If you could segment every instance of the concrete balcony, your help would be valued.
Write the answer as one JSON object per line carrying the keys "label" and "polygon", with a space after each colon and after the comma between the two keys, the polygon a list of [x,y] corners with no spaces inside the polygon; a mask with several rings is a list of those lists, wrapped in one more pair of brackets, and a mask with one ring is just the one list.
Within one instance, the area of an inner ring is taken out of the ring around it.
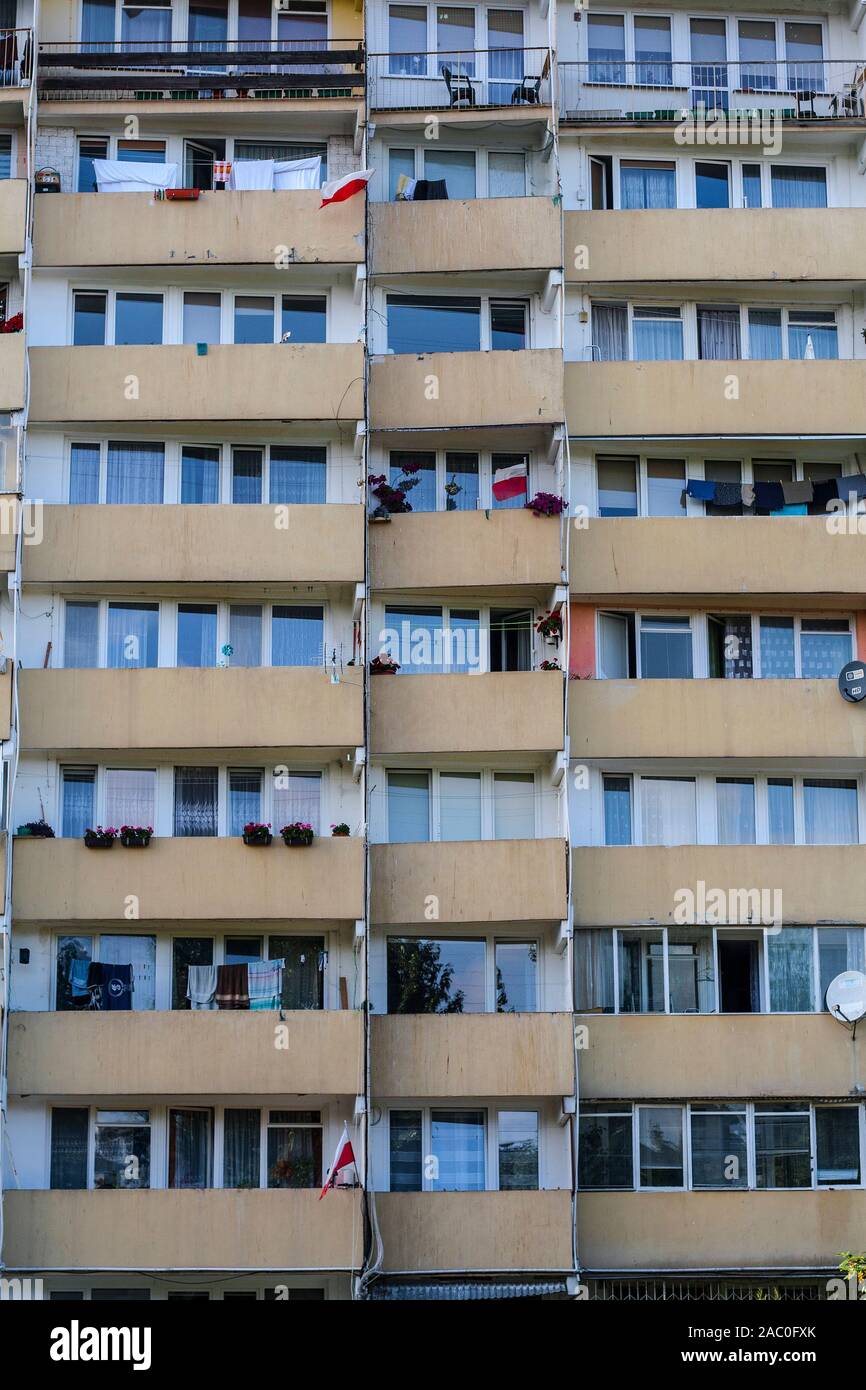
{"label": "concrete balcony", "polygon": [[572,756],[598,758],[727,758],[731,759],[812,758],[823,762],[859,760],[866,757],[866,725],[859,706],[843,702],[834,680],[692,679],[598,680],[569,683],[569,722]]}
{"label": "concrete balcony", "polygon": [[[8,739],[11,733],[12,705],[12,663],[8,658],[5,663],[5,669],[0,672],[0,741]],[[10,569],[15,567],[11,564]]]}
{"label": "concrete balcony", "polygon": [[315,1190],[169,1190],[66,1191],[18,1190],[6,1194],[4,1254],[5,1267],[26,1270],[259,1270],[263,1269],[340,1271],[360,1268],[362,1252],[358,1233],[362,1223],[360,1191],[333,1191],[321,1205]]}
{"label": "concrete balcony", "polygon": [[0,335],[0,414],[23,410],[25,395],[25,334],[22,332]]}
{"label": "concrete balcony", "polygon": [[487,426],[554,425],[564,420],[562,360],[561,350],[536,348],[519,351],[495,351],[389,355],[370,364],[370,423],[373,430],[434,429]]}
{"label": "concrete balcony", "polygon": [[[581,211],[565,213],[566,280],[573,283],[755,282],[840,281],[863,282],[861,249],[866,231],[866,208],[766,209]],[[586,267],[575,268],[576,249],[587,248]],[[711,258],[706,255],[708,245],[715,249]]]}
{"label": "concrete balcony", "polygon": [[730,891],[758,889],[782,892],[782,917],[785,924],[866,924],[866,846],[689,845],[669,847],[598,847],[573,849],[574,926],[674,925],[675,894],[685,886],[698,894],[697,883]]}
{"label": "concrete balcony", "polygon": [[421,754],[471,754],[479,756],[489,752],[519,752],[538,759],[563,747],[562,677],[554,671],[518,673],[404,675],[371,677],[371,752],[375,755]]}
{"label": "concrete balcony", "polygon": [[268,849],[248,849],[239,838],[155,838],[146,850],[126,850],[117,843],[108,851],[89,851],[80,840],[17,838],[14,847],[14,913],[19,920],[49,924],[122,922],[132,896],[136,901],[142,923],[199,922],[353,921],[364,916],[363,842],[356,838],[320,838],[309,849],[289,849],[278,838]]}
{"label": "concrete balcony", "polygon": [[830,607],[839,602],[859,608],[866,590],[866,551],[861,536],[841,537],[829,534],[823,517],[663,518],[629,518],[592,518],[585,529],[570,531],[572,594],[586,602],[603,604],[717,602],[729,607],[741,594],[744,603],[803,607]]}
{"label": "concrete balcony", "polygon": [[537,1014],[495,1014],[379,1016],[372,1018],[372,1072],[375,1095],[384,1098],[539,1097],[571,1095],[574,1088],[573,1029],[572,1014],[541,1013]]}
{"label": "concrete balcony", "polygon": [[580,1192],[578,1198],[579,1261],[586,1272],[666,1271],[827,1270],[838,1276],[839,1253],[851,1247],[851,1231],[861,1232],[866,1220],[866,1193],[862,1190],[806,1191]]}
{"label": "concrete balcony", "polygon": [[562,838],[532,840],[433,842],[371,846],[371,922],[377,925],[419,925],[428,922],[429,895],[437,897],[439,923],[528,922],[558,923],[566,917],[566,844]]}
{"label": "concrete balcony", "polygon": [[507,269],[512,272],[539,270],[546,272],[561,264],[560,212],[549,197],[520,197],[424,202],[389,202],[370,205],[374,275],[470,272]]}
{"label": "concrete balcony", "polygon": [[253,1077],[257,1095],[356,1095],[363,1064],[363,1018],[358,1011],[301,1010],[284,1013],[289,1048],[278,1050],[274,1045],[275,1014],[267,1012],[144,1012],[112,1013],[18,1012],[11,1016],[9,1040],[10,1087],[16,1095],[86,1097],[242,1094],[250,1090]]}
{"label": "concrete balcony", "polygon": [[27,182],[23,179],[5,179],[0,182],[0,255],[17,255],[23,252],[25,243],[26,229]]}
{"label": "concrete balcony", "polygon": [[523,1273],[548,1271],[569,1272],[572,1267],[572,1229],[571,1196],[568,1191],[378,1193],[375,1200],[385,1252],[385,1269],[394,1273],[445,1273],[519,1271]]}
{"label": "concrete balcony", "polygon": [[320,215],[321,190],[204,191],[196,202],[156,202],[150,193],[103,194],[77,193],[35,199],[34,262],[39,268],[58,267],[234,265],[259,264],[273,267],[278,246],[287,247],[291,264],[359,264],[364,258],[364,198],[355,198],[331,207],[326,218]]}
{"label": "concrete balcony", "polygon": [[242,749],[276,755],[282,750],[319,750],[325,760],[363,743],[363,702],[361,685],[346,680],[334,686],[321,668],[238,668],[154,668],[143,670],[69,669],[53,670],[31,669],[20,672],[22,748],[32,751],[96,752],[100,750],[146,751],[170,757],[182,751]]}
{"label": "concrete balcony", "polygon": [[68,505],[43,507],[43,543],[24,547],[24,578],[27,583],[98,586],[141,584],[154,591],[171,584],[219,585],[238,583],[354,584],[364,580],[364,508],[348,505],[300,505],[287,507],[287,524],[276,525],[275,508],[267,505]]}
{"label": "concrete balcony", "polygon": [[585,1017],[590,1045],[580,1053],[580,1082],[582,1100],[702,1099],[720,1097],[750,1099],[787,1097],[847,1096],[866,1083],[866,1043],[840,1026],[829,1014],[801,1015],[770,1014],[720,1015],[591,1015]]}
{"label": "concrete balcony", "polygon": [[748,361],[570,362],[565,365],[565,404],[570,434],[586,438],[628,438],[648,435],[688,438],[704,435],[777,436],[795,435],[852,437],[866,434],[866,361]]}
{"label": "concrete balcony", "polygon": [[177,421],[237,422],[274,421],[356,421],[363,418],[363,347],[357,343],[222,345],[209,347],[207,356],[198,356],[195,345],[83,347],[42,347],[31,349],[32,390],[30,423],[114,423],[129,424]]}
{"label": "concrete balcony", "polygon": [[517,588],[530,588],[549,599],[550,591],[560,582],[561,564],[560,524],[554,519],[538,518],[523,510],[422,513],[393,516],[389,524],[370,527],[371,586],[378,591],[411,591],[427,587],[445,593],[469,590],[479,595]]}

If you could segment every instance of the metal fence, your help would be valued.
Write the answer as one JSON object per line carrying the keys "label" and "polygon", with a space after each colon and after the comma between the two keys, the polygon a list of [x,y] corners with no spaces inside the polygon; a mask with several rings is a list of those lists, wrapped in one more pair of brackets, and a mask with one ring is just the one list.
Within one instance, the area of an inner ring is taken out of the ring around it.
{"label": "metal fence", "polygon": [[551,101],[550,53],[547,48],[499,47],[491,49],[377,54],[368,56],[368,103],[371,110],[466,110],[505,106],[528,106],[549,105]]}
{"label": "metal fence", "polygon": [[29,83],[32,71],[33,40],[31,28],[0,29],[0,87],[7,88],[18,87]]}
{"label": "metal fence", "polygon": [[558,66],[559,110],[563,120],[644,120],[677,121],[704,111],[759,117],[763,112],[782,119],[863,119],[866,67],[854,60],[705,63],[674,61],[664,57],[626,63],[615,56],[602,56],[588,62],[561,62]]}

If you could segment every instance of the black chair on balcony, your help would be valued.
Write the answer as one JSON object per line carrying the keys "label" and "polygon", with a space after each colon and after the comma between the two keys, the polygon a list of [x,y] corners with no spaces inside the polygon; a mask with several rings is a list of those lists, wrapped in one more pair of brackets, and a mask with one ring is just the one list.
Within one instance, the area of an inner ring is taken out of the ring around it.
{"label": "black chair on balcony", "polygon": [[442,71],[449,97],[449,104],[451,109],[469,109],[476,105],[475,93],[470,80],[465,74],[453,73],[451,67],[443,66]]}
{"label": "black chair on balcony", "polygon": [[511,105],[525,104],[540,105],[540,88],[542,81],[548,77],[550,72],[550,57],[549,52],[545,57],[544,64],[540,75],[536,77],[524,75],[519,86],[515,87],[511,96]]}

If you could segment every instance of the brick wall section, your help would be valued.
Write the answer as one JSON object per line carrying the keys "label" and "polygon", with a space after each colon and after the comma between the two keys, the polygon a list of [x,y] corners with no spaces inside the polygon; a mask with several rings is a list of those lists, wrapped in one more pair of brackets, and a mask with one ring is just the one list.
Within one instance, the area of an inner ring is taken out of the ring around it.
{"label": "brick wall section", "polygon": [[75,192],[75,133],[73,128],[59,128],[40,128],[36,139],[34,172],[45,167],[55,169],[61,174],[61,192]]}

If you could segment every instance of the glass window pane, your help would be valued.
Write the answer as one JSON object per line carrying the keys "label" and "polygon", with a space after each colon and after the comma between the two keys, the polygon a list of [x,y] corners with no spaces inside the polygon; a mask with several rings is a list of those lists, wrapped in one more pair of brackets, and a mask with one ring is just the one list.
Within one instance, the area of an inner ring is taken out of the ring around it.
{"label": "glass window pane", "polygon": [[389,151],[389,200],[396,200],[397,192],[403,178],[413,179],[415,175],[415,149],[400,149],[392,147]]}
{"label": "glass window pane", "polygon": [[189,970],[190,966],[212,966],[214,962],[214,940],[209,937],[174,937],[172,943],[172,1010],[189,1010],[192,1002],[188,996]]}
{"label": "glass window pane", "polygon": [[495,980],[497,1012],[525,1013],[537,1011],[538,1006],[538,947],[536,942],[514,942],[498,941],[495,946]]}
{"label": "glass window pane", "polygon": [[608,1114],[582,1113],[579,1122],[579,1186],[581,1190],[624,1190],[634,1187],[632,1140],[632,1114]]}
{"label": "glass window pane", "polygon": [[491,350],[518,350],[527,347],[527,336],[526,323],[527,313],[526,306],[523,302],[491,301],[490,307],[491,323]]}
{"label": "glass window pane", "polygon": [[696,785],[694,779],[676,778],[655,778],[643,777],[640,781],[642,843],[646,845],[696,844]]}
{"label": "glass window pane", "polygon": [[430,837],[430,780],[428,772],[387,772],[388,843],[426,842]]}
{"label": "glass window pane", "polygon": [[743,202],[745,208],[760,208],[762,204],[762,193],[761,166],[757,164],[744,164],[742,168],[743,188]]}
{"label": "glass window pane", "polygon": [[789,679],[795,677],[795,653],[794,620],[790,618],[762,618],[760,620],[760,640],[761,672],[762,678]]}
{"label": "glass window pane", "polygon": [[617,933],[620,998],[619,1003],[620,1011],[624,1013],[665,1012],[663,941],[662,931],[621,931]]}
{"label": "glass window pane", "polygon": [[810,1126],[808,1113],[769,1113],[769,1107],[755,1107],[756,1186],[761,1189],[803,1188],[811,1186]]}
{"label": "glass window pane", "polygon": [[103,293],[76,293],[73,297],[73,345],[104,345],[106,336],[106,312],[107,296]]}
{"label": "glass window pane", "polygon": [[274,342],[274,302],[271,296],[247,296],[237,295],[234,302],[234,343],[239,344],[270,344]]}
{"label": "glass window pane", "polygon": [[588,37],[589,81],[597,83],[624,83],[626,79],[625,56],[625,21],[623,15],[589,14],[588,19]]}
{"label": "glass window pane", "polygon": [[127,826],[152,828],[155,820],[156,804],[156,771],[151,769],[129,769],[107,768],[104,775],[106,808],[105,815],[106,824],[116,827]]}
{"label": "glass window pane", "polygon": [[322,781],[320,772],[275,772],[273,790],[274,824],[278,831],[283,825],[301,822],[311,825],[316,834],[320,834]]}
{"label": "glass window pane", "polygon": [[715,1008],[715,975],[712,932],[705,928],[668,928],[668,964],[670,1007],[672,1013],[712,1012]]}
{"label": "glass window pane", "polygon": [[772,207],[777,208],[827,208],[827,195],[826,170],[822,168],[786,165],[773,165],[771,169],[771,189]]}
{"label": "glass window pane", "polygon": [[262,502],[263,453],[260,449],[239,449],[233,449],[232,460],[232,501],[236,504],[257,504]]}
{"label": "glass window pane", "polygon": [[440,839],[444,841],[477,840],[481,838],[481,773],[459,773],[441,772],[440,777]]}
{"label": "glass window pane", "polygon": [[620,160],[620,203],[623,210],[671,209],[677,206],[675,164],[666,162],[649,160]]}
{"label": "glass window pane", "polygon": [[297,1189],[316,1188],[322,1184],[322,1131],[320,1127],[303,1127],[296,1125],[276,1125],[270,1124],[267,1131],[268,1188]]}
{"label": "glass window pane", "polygon": [[324,1005],[325,938],[321,936],[271,935],[268,940],[269,959],[284,959],[283,982],[281,1005],[285,1010],[322,1009]]}
{"label": "glass window pane", "polygon": [[445,180],[448,198],[466,200],[476,198],[476,162],[474,149],[464,151],[427,149],[424,154],[424,178],[431,181]]}
{"label": "glass window pane", "polygon": [[229,615],[229,644],[232,649],[230,660],[231,666],[250,667],[260,666],[261,662],[263,624],[261,607],[257,605],[235,605],[230,606]]}
{"label": "glass window pane", "polygon": [[324,447],[302,446],[271,446],[269,460],[269,500],[271,504],[324,504],[326,499],[327,452]]}
{"label": "glass window pane", "polygon": [[176,767],[175,776],[174,835],[179,836],[217,836],[218,788],[218,769],[209,767]]}
{"label": "glass window pane", "polygon": [[154,668],[158,665],[159,604],[109,602],[108,610],[107,651],[107,667],[114,669],[134,669]]}
{"label": "glass window pane", "polygon": [[537,1190],[539,1186],[538,1129],[538,1113],[533,1111],[517,1112],[500,1111],[498,1115],[498,1146],[499,1190]]}
{"label": "glass window pane", "polygon": [[90,994],[88,989],[89,967],[93,952],[93,945],[91,936],[60,936],[57,942],[55,1011],[66,1011],[90,1008]]}
{"label": "glass window pane", "polygon": [[157,294],[118,292],[116,296],[115,315],[115,345],[156,345],[162,343],[163,329],[163,295]]}
{"label": "glass window pane", "polygon": [[480,351],[480,298],[468,296],[387,295],[388,348],[395,353],[417,353],[471,351]]}
{"label": "glass window pane", "polygon": [[168,1188],[201,1189],[210,1187],[212,1182],[213,1114],[209,1109],[190,1108],[186,1109],[172,1109],[169,1113],[169,1165]]}
{"label": "glass window pane", "polygon": [[435,1174],[431,1184],[433,1191],[483,1191],[485,1187],[485,1112],[481,1110],[433,1110],[431,1114],[432,1152]]}
{"label": "glass window pane", "polygon": [[817,1159],[817,1180],[819,1185],[847,1186],[860,1184],[860,1141],[858,1109],[851,1106],[841,1107],[815,1106],[815,1120]]}
{"label": "glass window pane", "polygon": [[62,835],[66,838],[82,838],[86,829],[94,826],[95,779],[95,769],[67,767],[62,770]]}
{"label": "glass window pane", "polygon": [[87,1108],[56,1107],[51,1109],[50,1189],[55,1190],[83,1190],[87,1188],[89,1113]]}
{"label": "glass window pane", "polygon": [[684,493],[686,478],[685,464],[679,461],[659,460],[647,462],[648,514],[652,516],[684,516],[686,512]]}
{"label": "glass window pane", "polygon": [[803,620],[801,624],[800,652],[801,656],[801,676],[805,678],[836,680],[842,667],[852,660],[852,636],[847,620]]}
{"label": "glass window pane", "polygon": [[605,458],[599,457],[596,462],[599,510],[600,517],[627,516],[638,516],[636,472],[637,468],[637,460],[632,458]]}
{"label": "glass window pane", "polygon": [[389,938],[387,946],[388,980],[388,1012],[408,1014],[431,1013],[478,1013],[486,1010],[485,970],[486,966],[486,945],[484,941],[416,938]]}
{"label": "glass window pane", "polygon": [[494,773],[494,839],[530,839],[535,837],[535,779],[533,773]]}
{"label": "glass window pane", "polygon": [[70,453],[70,481],[69,500],[70,504],[96,504],[99,500],[100,451],[99,444],[72,443]]}
{"label": "glass window pane", "polygon": [[67,601],[65,605],[64,620],[64,651],[63,664],[66,669],[92,668],[98,665],[99,604],[94,602]]}
{"label": "glass window pane", "polygon": [[806,778],[804,782],[804,801],[805,839],[807,844],[853,844],[859,841],[857,782],[852,780],[819,780]]}
{"label": "glass window pane", "polygon": [[210,344],[219,344],[221,335],[221,293],[185,292],[183,302],[183,344],[205,343]]}
{"label": "glass window pane", "polygon": [[447,452],[445,462],[445,473],[446,511],[469,511],[477,509],[479,502],[479,458],[477,454],[458,452]]}
{"label": "glass window pane", "polygon": [[272,647],[271,666],[318,666],[322,664],[324,655],[323,636],[324,630],[323,609],[319,606],[297,606],[293,607],[274,605],[272,612]]}
{"label": "glass window pane", "polygon": [[488,152],[488,197],[521,197],[526,195],[526,158],[524,152],[494,151]]}
{"label": "glass window pane", "polygon": [[667,619],[642,617],[640,624],[641,677],[645,679],[666,678],[691,678],[693,674],[692,635],[688,619]]}
{"label": "glass window pane", "polygon": [[182,504],[217,504],[219,500],[220,449],[216,446],[184,446],[182,450],[181,469],[181,493],[180,500]]}
{"label": "glass window pane", "polygon": [[[94,1187],[98,1189],[147,1189],[150,1185],[150,1123],[100,1123],[98,1115],[96,1127],[94,1168]],[[148,1112],[138,1112],[146,1121]]]}
{"label": "glass window pane", "polygon": [[768,783],[768,803],[769,843],[774,844],[793,844],[795,836],[794,825],[794,795],[792,780],[769,778]]}
{"label": "glass window pane", "polygon": [[635,15],[633,23],[636,65],[635,80],[637,84],[645,86],[668,86],[672,84],[671,47],[671,21],[668,17]]}
{"label": "glass window pane", "polygon": [[223,1169],[223,1187],[234,1189],[257,1189],[260,1185],[261,1117],[259,1109],[227,1109],[224,1114]]}
{"label": "glass window pane", "polygon": [[818,945],[821,1000],[821,1008],[826,1009],[826,994],[828,987],[837,975],[850,971],[864,971],[864,937],[863,928],[840,928],[816,927]]}
{"label": "glass window pane", "polygon": [[164,495],[164,445],[141,442],[120,442],[110,441],[108,445],[106,499],[109,504],[162,504]]}
{"label": "glass window pane", "polygon": [[812,927],[789,927],[767,934],[768,965],[770,996],[770,1011],[775,1012],[812,1012],[814,1008],[813,955]]}
{"label": "glass window pane", "polygon": [[749,349],[751,358],[757,360],[780,360],[782,356],[782,335],[781,312],[777,310],[749,309],[748,315],[749,329]]}
{"label": "glass window pane", "polygon": [[701,360],[735,360],[740,358],[740,310],[738,305],[715,306],[697,305],[698,338],[698,355]]}
{"label": "glass window pane", "polygon": [[385,607],[385,627],[380,638],[380,652],[390,654],[399,664],[403,675],[437,672],[442,672],[442,647],[443,613],[441,608],[428,608],[417,606],[390,606]]}
{"label": "glass window pane", "polygon": [[[100,937],[100,961],[113,966],[131,966],[132,997],[130,1002],[134,1011],[155,1009],[156,947],[155,936],[120,935],[106,935]],[[127,1002],[122,999],[121,1008]]]}
{"label": "glass window pane", "polygon": [[754,844],[756,840],[755,809],[755,788],[752,779],[726,778],[716,778],[718,844]]}
{"label": "glass window pane", "polygon": [[327,301],[325,296],[312,296],[282,295],[281,332],[282,340],[297,344],[322,343],[326,342]]}
{"label": "glass window pane", "polygon": [[177,623],[177,667],[213,667],[216,663],[217,617],[216,605],[182,604],[178,606]]}
{"label": "glass window pane", "polygon": [[423,1185],[422,1176],[422,1115],[420,1111],[391,1111],[389,1117],[389,1146],[390,1192],[421,1192]]}
{"label": "glass window pane", "polygon": [[692,1186],[697,1189],[726,1189],[746,1188],[748,1184],[747,1139],[747,1124],[745,1112],[732,1110],[697,1110],[693,1107],[691,1113],[691,1144]]}
{"label": "glass window pane", "polygon": [[838,336],[834,313],[807,313],[799,314],[794,311],[789,311],[788,345],[789,357],[793,359],[804,359],[813,358],[827,360],[834,360],[838,358]]}
{"label": "glass window pane", "polygon": [[633,336],[633,360],[683,360],[683,338],[682,323],[679,309],[636,307],[633,312],[632,332]]}
{"label": "glass window pane", "polygon": [[604,844],[609,845],[631,845],[632,839],[631,777],[606,775],[603,779],[604,819]]}
{"label": "glass window pane", "polygon": [[679,1188],[684,1185],[683,1140],[683,1116],[681,1107],[640,1106],[639,1112],[640,1186],[645,1187]]}
{"label": "glass window pane", "polygon": [[730,168],[729,164],[706,161],[697,161],[695,167],[696,191],[696,208],[704,209],[728,208],[730,204]]}
{"label": "glass window pane", "polygon": [[389,72],[398,75],[416,75],[426,73],[426,52],[428,48],[427,31],[427,10],[425,5],[390,4],[388,8],[388,36]]}
{"label": "glass window pane", "polygon": [[575,932],[576,1011],[614,1013],[613,950],[613,931],[606,929],[583,929]]}
{"label": "glass window pane", "polygon": [[228,816],[229,822],[228,831],[231,836],[242,835],[246,825],[252,822],[262,823],[262,790],[263,774],[261,769],[228,769],[228,791],[229,799]]}

